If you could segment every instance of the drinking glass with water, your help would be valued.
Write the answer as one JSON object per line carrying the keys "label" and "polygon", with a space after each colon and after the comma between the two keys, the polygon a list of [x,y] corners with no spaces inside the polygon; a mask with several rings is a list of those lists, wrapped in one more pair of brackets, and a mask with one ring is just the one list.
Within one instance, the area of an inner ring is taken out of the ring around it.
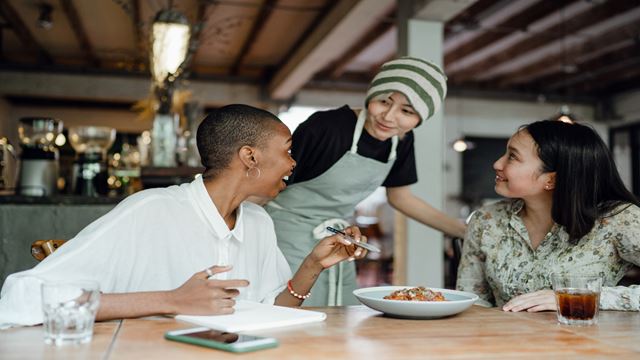
{"label": "drinking glass with water", "polygon": [[94,281],[70,281],[48,282],[42,284],[42,298],[44,339],[45,343],[58,345],[69,344],[78,344],[90,342],[93,334],[93,326],[99,303],[100,294],[98,282]]}

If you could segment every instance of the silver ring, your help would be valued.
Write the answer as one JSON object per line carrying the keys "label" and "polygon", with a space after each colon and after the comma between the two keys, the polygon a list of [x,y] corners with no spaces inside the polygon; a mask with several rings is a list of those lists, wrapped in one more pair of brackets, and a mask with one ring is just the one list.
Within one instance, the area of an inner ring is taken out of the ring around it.
{"label": "silver ring", "polygon": [[206,274],[210,277],[214,275],[214,274],[211,270],[210,268],[206,268],[205,270]]}

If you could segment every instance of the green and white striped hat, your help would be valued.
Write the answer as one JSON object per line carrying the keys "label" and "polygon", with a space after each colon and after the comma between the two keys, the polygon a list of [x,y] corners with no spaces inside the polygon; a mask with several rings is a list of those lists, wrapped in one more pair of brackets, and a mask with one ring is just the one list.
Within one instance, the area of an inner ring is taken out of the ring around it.
{"label": "green and white striped hat", "polygon": [[409,101],[421,118],[419,125],[434,115],[441,107],[447,92],[446,76],[442,70],[436,65],[428,61],[411,57],[403,57],[398,59],[392,60],[383,64],[379,72],[372,81],[367,92],[365,103],[365,109],[370,100],[382,94],[393,92],[399,92],[406,96]]}

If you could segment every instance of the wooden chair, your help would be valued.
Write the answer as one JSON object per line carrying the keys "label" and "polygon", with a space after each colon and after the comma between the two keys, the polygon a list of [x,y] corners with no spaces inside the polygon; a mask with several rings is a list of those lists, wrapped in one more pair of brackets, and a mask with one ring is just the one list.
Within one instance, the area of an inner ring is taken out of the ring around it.
{"label": "wooden chair", "polygon": [[[457,272],[459,263],[461,259],[462,252],[464,240],[465,238],[455,237],[451,239],[452,251],[452,256],[450,260],[450,266],[449,270],[450,274],[453,278],[453,286],[455,286],[455,282],[457,277]],[[469,225],[468,224],[472,217],[475,212],[475,210],[469,214],[469,215],[465,220],[465,224]]]}
{"label": "wooden chair", "polygon": [[38,240],[32,243],[31,248],[31,254],[36,260],[41,261],[46,257],[56,250],[66,242],[66,240],[61,240],[58,239],[54,240]]}
{"label": "wooden chair", "polygon": [[456,238],[452,238],[453,258],[455,262],[455,266],[457,270],[457,266],[459,263],[461,258],[462,252],[463,243],[464,239],[463,238],[455,237]]}

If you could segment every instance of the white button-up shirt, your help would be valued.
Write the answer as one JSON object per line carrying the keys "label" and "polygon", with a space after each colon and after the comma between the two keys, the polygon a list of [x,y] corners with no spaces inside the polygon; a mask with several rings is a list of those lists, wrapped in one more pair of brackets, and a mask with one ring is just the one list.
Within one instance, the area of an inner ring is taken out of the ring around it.
{"label": "white button-up shirt", "polygon": [[249,288],[241,288],[239,298],[272,304],[291,277],[291,269],[278,247],[272,220],[261,207],[249,202],[243,202],[238,209],[235,227],[230,231],[206,190],[202,178],[198,178],[191,183],[159,189],[149,189],[130,196],[107,214],[93,222],[58,250],[32,269],[13,274],[7,278],[0,294],[0,328],[12,325],[29,325],[41,323],[40,284],[44,281],[87,279],[99,281],[102,293],[117,293],[172,290],[180,286],[195,273],[214,265],[234,265],[231,271],[216,275],[217,279],[247,279],[250,283]]}

